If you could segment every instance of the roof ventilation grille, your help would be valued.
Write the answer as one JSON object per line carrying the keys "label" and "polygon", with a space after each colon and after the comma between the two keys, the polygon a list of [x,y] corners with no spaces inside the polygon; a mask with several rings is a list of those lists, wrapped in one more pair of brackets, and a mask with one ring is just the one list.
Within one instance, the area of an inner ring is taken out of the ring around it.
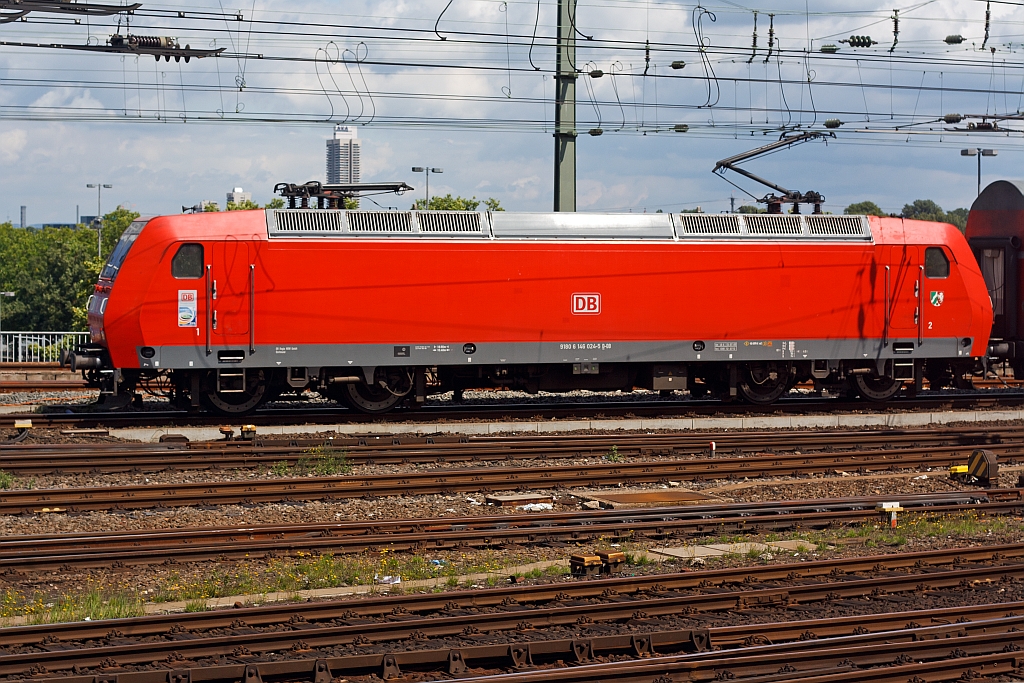
{"label": "roof ventilation grille", "polygon": [[413,229],[412,212],[388,211],[347,211],[350,232],[367,233],[411,233]]}
{"label": "roof ventilation grille", "polygon": [[859,216],[817,215],[810,215],[805,217],[809,227],[809,231],[812,236],[864,236],[863,219]]}
{"label": "roof ventilation grille", "polygon": [[481,229],[481,218],[479,212],[457,211],[432,211],[428,212],[418,212],[417,216],[421,232],[438,233],[465,233],[470,232],[479,233]]}
{"label": "roof ventilation grille", "polygon": [[767,236],[799,236],[803,234],[803,230],[800,215],[754,214],[749,214],[744,217],[749,234]]}
{"label": "roof ventilation grille", "polygon": [[741,233],[739,221],[736,215],[724,215],[688,213],[677,215],[681,229],[682,235],[737,235]]}
{"label": "roof ventilation grille", "polygon": [[274,216],[277,231],[293,233],[312,232],[320,233],[327,232],[341,232],[343,228],[342,212],[334,210],[312,210],[308,209],[290,210],[274,210]]}

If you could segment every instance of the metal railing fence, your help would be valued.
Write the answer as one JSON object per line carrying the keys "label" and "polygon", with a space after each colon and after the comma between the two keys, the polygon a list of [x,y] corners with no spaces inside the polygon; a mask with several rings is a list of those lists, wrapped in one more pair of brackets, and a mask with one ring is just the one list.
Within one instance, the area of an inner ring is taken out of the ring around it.
{"label": "metal railing fence", "polygon": [[90,332],[53,332],[1,331],[0,336],[0,363],[23,363],[58,362],[61,349],[72,349],[78,345],[90,343]]}

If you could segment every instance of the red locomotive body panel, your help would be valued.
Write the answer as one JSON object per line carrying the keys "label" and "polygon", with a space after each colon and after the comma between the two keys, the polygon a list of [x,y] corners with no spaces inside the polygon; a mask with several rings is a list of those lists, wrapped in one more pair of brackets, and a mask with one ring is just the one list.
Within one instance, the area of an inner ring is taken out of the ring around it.
{"label": "red locomotive body panel", "polygon": [[[915,358],[967,358],[984,355],[993,319],[985,284],[965,239],[952,225],[870,217],[871,238],[854,241],[759,239],[512,239],[385,235],[270,236],[264,211],[158,217],[145,224],[111,281],[101,279],[90,317],[94,340],[104,342],[116,369],[215,370],[231,365],[246,368],[371,368],[386,366],[442,366],[542,364],[805,361],[832,358],[876,363],[908,354]],[[184,244],[203,246],[186,277],[172,275],[172,263]]]}
{"label": "red locomotive body panel", "polygon": [[[213,348],[248,344],[247,293],[250,263],[255,266],[256,345],[519,343],[558,342],[570,343],[689,340],[825,340],[882,338],[885,325],[885,268],[890,270],[891,338],[917,337],[914,312],[921,300],[912,293],[926,246],[941,247],[951,262],[950,274],[940,280],[926,279],[926,288],[941,288],[942,304],[925,306],[926,338],[972,338],[971,356],[983,354],[992,313],[986,310],[982,277],[961,234],[951,225],[872,217],[875,243],[658,243],[482,241],[437,241],[294,239],[267,240],[262,211],[156,218],[147,225],[120,270],[102,321],[115,367],[138,367],[137,347],[205,346],[207,303],[202,297],[203,281],[172,278],[170,262],[180,243],[203,243],[220,287],[218,330],[212,332]],[[198,291],[198,326],[177,327],[178,291],[187,286]],[[571,300],[574,293],[599,293],[601,309],[598,315],[574,315]]]}

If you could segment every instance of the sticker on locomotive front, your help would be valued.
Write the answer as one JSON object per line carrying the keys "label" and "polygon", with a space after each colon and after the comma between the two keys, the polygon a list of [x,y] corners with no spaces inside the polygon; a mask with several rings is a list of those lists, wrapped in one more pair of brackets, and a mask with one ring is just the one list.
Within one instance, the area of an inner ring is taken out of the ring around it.
{"label": "sticker on locomotive front", "polygon": [[738,351],[738,342],[714,342],[714,351],[719,352]]}
{"label": "sticker on locomotive front", "polygon": [[178,290],[178,327],[184,328],[197,327],[198,323],[197,300],[197,290]]}
{"label": "sticker on locomotive front", "polygon": [[930,291],[930,301],[933,306],[937,307],[941,306],[944,301],[944,292],[940,291]]}

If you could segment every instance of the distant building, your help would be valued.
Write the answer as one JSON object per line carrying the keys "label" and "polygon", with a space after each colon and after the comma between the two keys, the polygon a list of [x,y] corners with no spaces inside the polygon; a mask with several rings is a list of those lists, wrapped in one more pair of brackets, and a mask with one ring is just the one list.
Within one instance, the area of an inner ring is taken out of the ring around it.
{"label": "distant building", "polygon": [[227,193],[227,203],[233,203],[236,205],[247,203],[252,201],[252,196],[251,192],[244,192],[241,187],[235,187],[232,192]]}
{"label": "distant building", "polygon": [[340,183],[358,183],[360,179],[360,150],[361,144],[357,137],[357,129],[353,126],[339,125],[335,126],[333,138],[326,141],[326,171],[327,183],[331,184]]}
{"label": "distant building", "polygon": [[199,210],[203,212],[207,211],[207,207],[214,207],[215,210],[219,210],[219,206],[215,201],[211,200],[201,200],[198,205]]}
{"label": "distant building", "polygon": [[79,219],[79,224],[87,226],[92,226],[96,222],[99,217],[90,215],[82,215]]}
{"label": "distant building", "polygon": [[27,227],[27,206],[23,205],[20,208],[20,227],[23,228]]}

